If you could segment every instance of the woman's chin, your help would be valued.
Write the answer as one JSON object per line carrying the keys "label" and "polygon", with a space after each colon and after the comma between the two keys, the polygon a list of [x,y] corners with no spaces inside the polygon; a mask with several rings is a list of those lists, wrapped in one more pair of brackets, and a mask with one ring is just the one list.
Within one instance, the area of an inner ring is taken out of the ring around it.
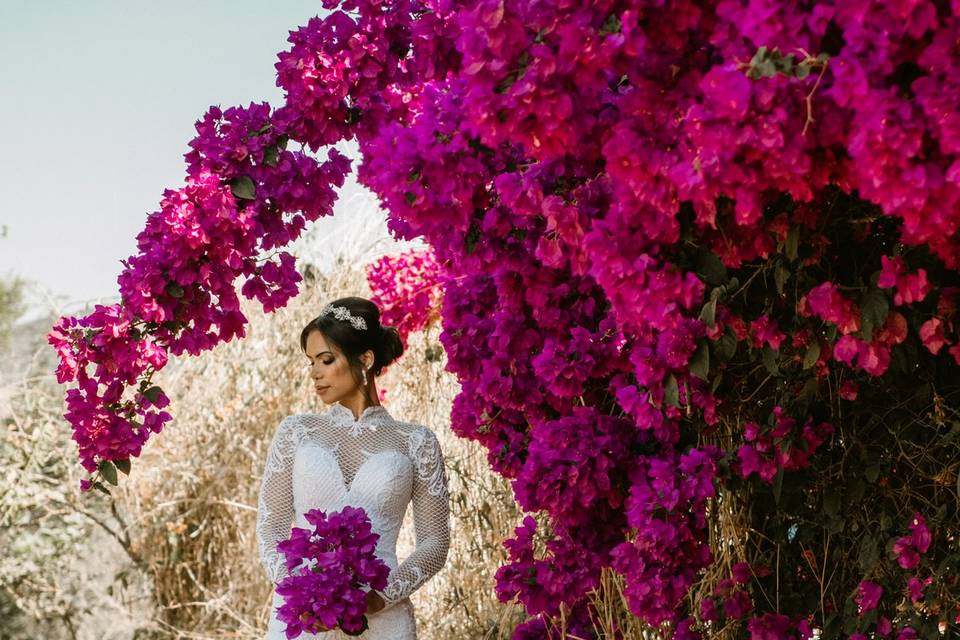
{"label": "woman's chin", "polygon": [[338,402],[342,400],[343,396],[332,393],[329,388],[316,392],[321,401],[326,405],[331,405]]}

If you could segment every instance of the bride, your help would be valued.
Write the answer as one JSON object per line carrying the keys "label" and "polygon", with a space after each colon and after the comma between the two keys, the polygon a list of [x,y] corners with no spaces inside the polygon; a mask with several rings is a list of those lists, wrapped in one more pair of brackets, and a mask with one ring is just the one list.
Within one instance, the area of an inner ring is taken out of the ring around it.
{"label": "bride", "polygon": [[[273,438],[261,482],[256,530],[261,561],[271,582],[277,583],[287,575],[283,556],[276,551],[277,543],[290,535],[292,525],[310,529],[303,514],[312,509],[339,510],[348,505],[365,509],[379,538],[376,553],[390,568],[388,586],[381,592],[370,590],[367,595],[368,629],[359,637],[371,640],[410,640],[417,638],[414,611],[408,596],[444,565],[449,545],[449,500],[444,463],[436,436],[426,427],[397,420],[378,402],[375,377],[404,352],[397,329],[381,326],[378,306],[362,297],[345,297],[328,304],[303,330],[299,339],[316,392],[329,407],[328,411],[284,417]],[[399,565],[396,554],[396,542],[407,505],[412,502],[417,548]],[[285,625],[275,615],[283,599],[274,591],[266,639],[285,639]],[[306,638],[346,638],[345,634],[335,630],[300,636]]]}

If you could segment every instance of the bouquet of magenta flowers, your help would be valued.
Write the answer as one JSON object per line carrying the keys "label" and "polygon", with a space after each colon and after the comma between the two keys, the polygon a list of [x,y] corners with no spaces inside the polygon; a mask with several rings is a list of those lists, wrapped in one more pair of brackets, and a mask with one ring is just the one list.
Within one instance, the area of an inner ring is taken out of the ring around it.
{"label": "bouquet of magenta flowers", "polygon": [[367,627],[365,586],[378,590],[386,587],[389,567],[374,554],[379,535],[373,532],[369,518],[363,509],[347,506],[341,511],[333,511],[327,514],[317,508],[307,512],[304,518],[313,526],[313,530],[294,527],[289,538],[277,544],[277,550],[285,555],[285,563],[290,574],[279,583],[276,590],[286,602],[277,609],[278,618],[286,624],[286,638],[294,638],[305,632],[313,633],[336,628],[349,635],[360,635]]}

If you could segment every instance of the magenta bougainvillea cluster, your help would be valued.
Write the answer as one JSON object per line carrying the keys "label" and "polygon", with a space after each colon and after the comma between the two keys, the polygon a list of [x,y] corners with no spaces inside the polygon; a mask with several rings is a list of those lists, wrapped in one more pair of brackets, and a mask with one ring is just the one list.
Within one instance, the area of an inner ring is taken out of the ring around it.
{"label": "magenta bougainvillea cluster", "polygon": [[396,327],[404,341],[411,332],[419,331],[438,321],[442,300],[442,290],[440,279],[441,270],[431,249],[412,249],[395,256],[384,256],[366,266],[367,277],[373,297],[381,309],[381,323]]}
{"label": "magenta bougainvillea cluster", "polygon": [[[294,31],[276,67],[286,104],[211,112],[197,125],[185,188],[167,193],[120,278],[122,304],[59,323],[50,337],[61,355],[60,381],[76,382],[67,399],[83,463],[106,479],[168,420],[165,397],[148,380],[170,353],[195,352],[244,333],[233,286],[273,310],[295,293],[298,277],[289,256],[273,253],[329,207],[348,166],[333,150],[320,163],[291,143],[317,151],[355,137],[362,155],[357,177],[379,196],[396,236],[431,244],[443,295],[441,340],[462,388],[450,416],[456,433],[486,445],[492,468],[511,480],[521,506],[545,513],[549,531],[526,521],[507,544],[510,560],[498,573],[497,594],[523,602],[531,616],[514,637],[555,637],[557,616],[582,636],[594,633],[589,594],[605,569],[620,574],[631,613],[681,639],[741,631],[753,638],[932,637],[957,624],[957,447],[960,362],[960,1],[802,2],[743,0],[660,2],[348,1]],[[387,263],[370,275],[377,289],[408,285],[407,265]],[[723,510],[741,504],[738,533],[715,526]],[[432,313],[421,307],[413,327]]]}
{"label": "magenta bougainvillea cluster", "polygon": [[137,242],[140,253],[128,259],[118,279],[122,303],[98,308],[84,318],[62,317],[48,336],[60,356],[57,380],[77,384],[67,392],[68,415],[84,468],[115,482],[116,466],[125,471],[148,438],[171,419],[163,390],[149,381],[166,364],[168,355],[194,354],[243,335],[247,320],[239,309],[238,280],[243,296],[260,301],[267,312],[283,305],[298,291],[299,276],[292,254],[277,250],[299,236],[307,222],[332,212],[336,189],[350,170],[348,159],[331,149],[326,162],[319,162],[305,152],[286,150],[289,138],[283,113],[263,104],[247,108],[211,109],[197,125],[198,136],[190,144],[186,186],[165,192],[159,210],[150,214]]}
{"label": "magenta bougainvillea cluster", "polygon": [[277,550],[284,555],[286,568],[291,573],[278,583],[276,591],[285,601],[277,610],[277,617],[286,624],[285,634],[287,638],[299,637],[303,632],[311,633],[338,628],[350,635],[360,635],[368,626],[366,614],[366,589],[383,590],[386,586],[390,568],[375,555],[379,535],[373,532],[369,518],[363,509],[346,506],[342,510],[329,513],[314,509],[303,515],[312,528],[293,527],[290,537],[278,543]]}

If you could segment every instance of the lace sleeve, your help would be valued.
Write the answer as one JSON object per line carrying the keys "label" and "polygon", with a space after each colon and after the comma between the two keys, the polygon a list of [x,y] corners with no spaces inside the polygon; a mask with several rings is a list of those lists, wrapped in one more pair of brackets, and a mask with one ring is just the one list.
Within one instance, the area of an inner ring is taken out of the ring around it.
{"label": "lace sleeve", "polygon": [[298,422],[296,416],[288,416],[282,420],[272,440],[262,478],[258,504],[256,531],[261,562],[270,580],[276,583],[287,575],[283,556],[276,551],[277,543],[290,535],[294,510],[292,491],[292,464],[297,441]]}
{"label": "lace sleeve", "polygon": [[382,593],[387,608],[408,596],[442,568],[445,562],[449,546],[449,497],[446,474],[441,450],[435,434],[423,427],[412,433],[410,437],[410,457],[414,464],[416,473],[412,497],[414,523],[416,538],[416,548],[390,576],[388,584]]}

